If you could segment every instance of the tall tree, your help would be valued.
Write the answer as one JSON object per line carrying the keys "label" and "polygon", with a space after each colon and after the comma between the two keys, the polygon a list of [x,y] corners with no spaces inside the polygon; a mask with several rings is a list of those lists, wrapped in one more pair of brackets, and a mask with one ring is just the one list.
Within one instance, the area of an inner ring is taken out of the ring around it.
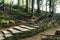
{"label": "tall tree", "polygon": [[49,13],[48,17],[51,18],[51,0],[49,0]]}
{"label": "tall tree", "polygon": [[49,16],[50,18],[53,17],[54,9],[54,1],[53,0],[49,0],[49,12],[50,12]]}
{"label": "tall tree", "polygon": [[32,22],[34,18],[34,1],[36,0],[32,0]]}
{"label": "tall tree", "polygon": [[28,3],[29,7],[30,8],[32,4],[32,0],[29,0],[29,5]]}
{"label": "tall tree", "polygon": [[50,16],[53,17],[54,11],[54,1],[53,0],[49,0],[49,6]]}
{"label": "tall tree", "polygon": [[3,7],[3,11],[4,9],[4,0],[2,0],[3,5],[2,3]]}
{"label": "tall tree", "polygon": [[20,0],[18,0],[18,8],[20,5]]}
{"label": "tall tree", "polygon": [[43,7],[43,0],[37,0],[37,12],[40,13],[41,13],[40,8]]}
{"label": "tall tree", "polygon": [[49,1],[46,0],[46,12],[47,10],[47,5],[48,3],[47,2]]}
{"label": "tall tree", "polygon": [[2,14],[5,12],[3,12],[4,10],[4,0],[2,0],[2,11],[3,9]]}
{"label": "tall tree", "polygon": [[0,9],[4,10],[4,0],[0,0],[1,1],[0,4]]}
{"label": "tall tree", "polygon": [[51,0],[49,0],[49,11],[51,14]]}
{"label": "tall tree", "polygon": [[[49,0],[46,0],[46,12],[50,11],[48,9],[49,4]],[[47,17],[48,15],[50,13],[47,13]]]}
{"label": "tall tree", "polygon": [[10,12],[11,14],[11,9],[13,5],[13,2],[15,1],[11,0],[10,1]]}
{"label": "tall tree", "polygon": [[28,8],[29,4],[28,6],[28,0],[26,0],[26,6],[25,11],[28,12],[29,10],[29,6]]}
{"label": "tall tree", "polygon": [[54,2],[55,1],[51,0],[51,8],[52,12],[51,10],[51,16],[53,16],[54,12],[54,8],[55,10],[54,6]]}
{"label": "tall tree", "polygon": [[22,7],[24,4],[24,0],[22,0]]}
{"label": "tall tree", "polygon": [[39,14],[40,10],[40,0],[37,0],[37,7],[38,5],[37,11]]}

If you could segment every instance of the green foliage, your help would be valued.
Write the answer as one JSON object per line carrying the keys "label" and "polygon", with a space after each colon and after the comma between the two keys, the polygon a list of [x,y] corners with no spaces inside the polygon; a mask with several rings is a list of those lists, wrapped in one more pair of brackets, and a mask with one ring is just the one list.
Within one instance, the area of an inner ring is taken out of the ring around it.
{"label": "green foliage", "polygon": [[6,4],[10,5],[11,4],[11,0],[7,1],[9,0],[4,0],[4,4]]}
{"label": "green foliage", "polygon": [[13,9],[12,9],[11,13],[10,13],[12,17],[12,18],[21,19],[27,18],[31,15],[30,14],[19,10]]}
{"label": "green foliage", "polygon": [[57,22],[60,26],[60,19],[56,19],[56,24]]}
{"label": "green foliage", "polygon": [[11,24],[16,22],[12,20],[10,20],[0,19],[0,26],[5,27],[7,27],[11,22]]}
{"label": "green foliage", "polygon": [[4,24],[8,24],[10,22],[7,20],[3,20],[5,19],[1,20],[1,23]]}
{"label": "green foliage", "polygon": [[11,20],[8,21],[11,23],[15,23],[15,21]]}
{"label": "green foliage", "polygon": [[2,1],[3,0],[0,0],[0,4]]}
{"label": "green foliage", "polygon": [[11,20],[0,19],[0,24],[9,24],[11,21],[11,23],[15,23],[15,21]]}
{"label": "green foliage", "polygon": [[11,18],[7,15],[2,15],[4,14],[0,15],[0,19],[9,19]]}

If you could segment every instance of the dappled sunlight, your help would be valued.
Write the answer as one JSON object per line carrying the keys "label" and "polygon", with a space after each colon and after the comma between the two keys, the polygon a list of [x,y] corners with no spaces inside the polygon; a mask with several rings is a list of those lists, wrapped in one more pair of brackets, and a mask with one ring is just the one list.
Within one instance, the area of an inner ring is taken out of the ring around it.
{"label": "dappled sunlight", "polygon": [[56,10],[56,13],[60,13],[60,5],[57,5],[56,8],[57,12]]}

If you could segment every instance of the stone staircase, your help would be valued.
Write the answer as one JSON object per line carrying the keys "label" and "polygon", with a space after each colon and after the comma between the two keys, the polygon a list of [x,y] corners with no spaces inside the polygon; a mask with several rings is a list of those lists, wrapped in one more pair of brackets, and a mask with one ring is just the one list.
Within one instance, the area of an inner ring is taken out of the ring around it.
{"label": "stone staircase", "polygon": [[21,34],[25,32],[27,32],[35,29],[39,27],[40,26],[36,26],[32,25],[30,26],[32,27],[24,25],[20,25],[18,26],[13,26],[15,27],[5,29],[0,31],[0,40],[15,40],[19,39]]}

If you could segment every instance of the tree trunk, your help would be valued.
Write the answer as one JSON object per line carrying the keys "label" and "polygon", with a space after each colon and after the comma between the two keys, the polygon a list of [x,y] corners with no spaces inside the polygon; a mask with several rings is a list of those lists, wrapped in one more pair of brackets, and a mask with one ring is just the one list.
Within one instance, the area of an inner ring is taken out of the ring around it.
{"label": "tree trunk", "polygon": [[24,4],[24,0],[22,0],[22,7]]}
{"label": "tree trunk", "polygon": [[34,0],[32,0],[32,18],[34,15]]}
{"label": "tree trunk", "polygon": [[49,0],[49,11],[51,14],[51,0]]}
{"label": "tree trunk", "polygon": [[46,1],[46,12],[47,10],[47,0]]}
{"label": "tree trunk", "polygon": [[3,13],[4,10],[4,0],[2,0],[2,15],[4,12]]}
{"label": "tree trunk", "polygon": [[2,0],[3,6],[3,11],[4,9],[4,0]]}
{"label": "tree trunk", "polygon": [[51,11],[52,18],[55,10],[55,6],[54,8],[55,5],[53,0],[51,1],[52,3],[52,13]]}
{"label": "tree trunk", "polygon": [[18,0],[18,8],[20,5],[20,0]]}
{"label": "tree trunk", "polygon": [[29,9],[28,11],[28,0],[26,0],[26,6],[25,10],[28,14]]}
{"label": "tree trunk", "polygon": [[34,0],[32,0],[32,16],[31,20],[33,21],[34,17]]}
{"label": "tree trunk", "polygon": [[53,7],[54,9],[53,1],[51,0],[49,0],[49,9],[50,15],[49,13],[49,18],[52,18],[53,16],[53,10],[54,12]]}
{"label": "tree trunk", "polygon": [[11,10],[13,3],[13,1],[11,0],[10,5],[10,12],[11,14]]}
{"label": "tree trunk", "polygon": [[39,14],[40,10],[40,0],[37,0],[37,7],[38,5],[37,11]]}

